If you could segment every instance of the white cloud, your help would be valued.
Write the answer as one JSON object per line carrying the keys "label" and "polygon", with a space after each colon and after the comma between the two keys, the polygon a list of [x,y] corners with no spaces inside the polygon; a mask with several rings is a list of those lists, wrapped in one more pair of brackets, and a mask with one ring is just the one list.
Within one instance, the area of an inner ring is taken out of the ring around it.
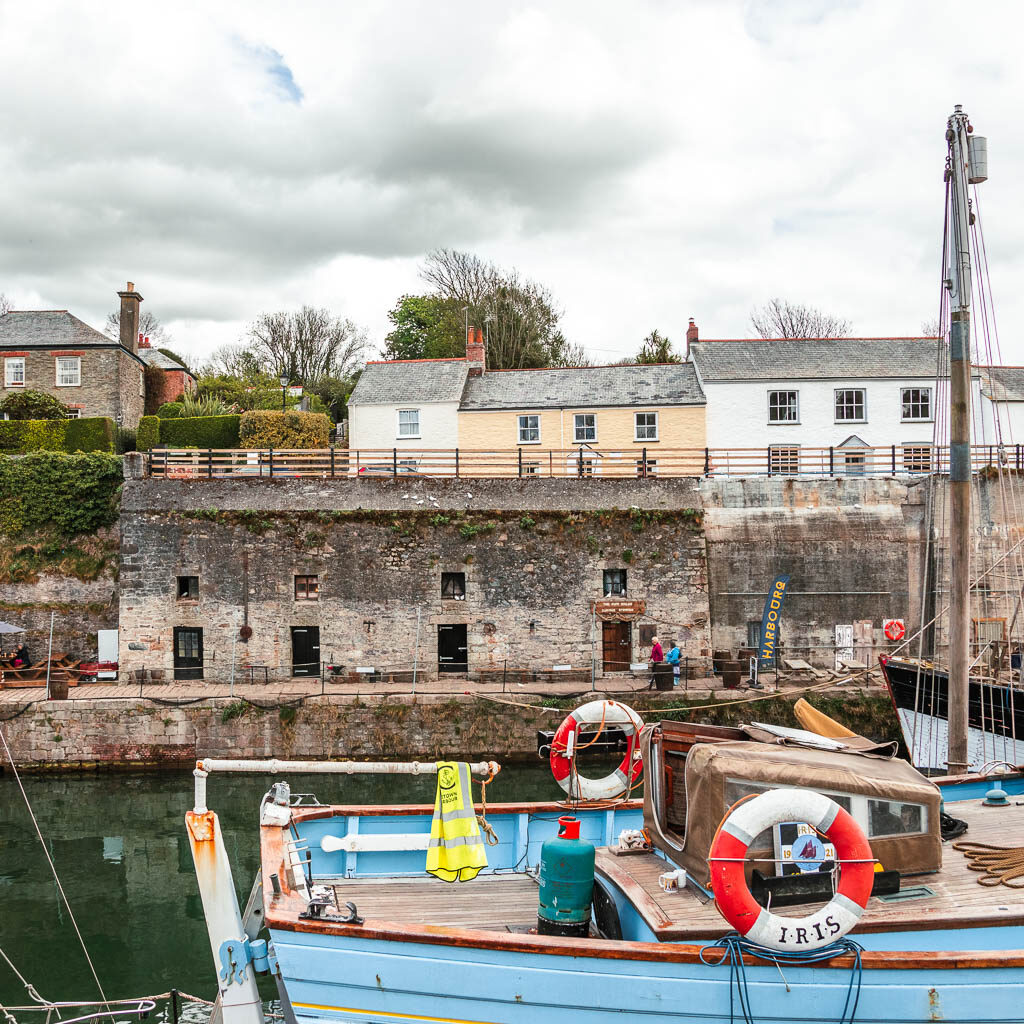
{"label": "white cloud", "polygon": [[417,288],[416,261],[435,246],[465,247],[547,283],[564,307],[567,333],[604,360],[631,351],[653,326],[680,340],[689,315],[708,337],[746,336],[750,307],[778,294],[840,313],[865,335],[913,334],[938,308],[945,116],[962,101],[990,140],[992,180],[979,191],[1005,357],[1024,363],[1024,299],[1017,296],[1023,217],[1013,192],[1024,163],[1017,108],[1023,82],[1015,45],[1023,21],[1016,3],[989,3],[972,7],[970,32],[949,34],[963,5],[795,0],[776,2],[481,4],[186,3],[24,4],[0,0],[0,124],[0,287],[24,305],[66,306],[98,325],[129,277],[168,324],[180,349],[197,354],[238,334],[258,312],[308,302],[325,304],[367,326],[376,342],[387,332],[386,312],[400,293]]}

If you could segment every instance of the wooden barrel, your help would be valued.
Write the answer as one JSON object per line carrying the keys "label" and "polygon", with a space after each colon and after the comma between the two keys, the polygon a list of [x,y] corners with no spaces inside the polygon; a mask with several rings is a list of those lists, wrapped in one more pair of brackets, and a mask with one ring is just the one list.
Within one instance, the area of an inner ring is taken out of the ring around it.
{"label": "wooden barrel", "polygon": [[727,661],[723,663],[722,673],[723,685],[727,688],[739,688],[742,674],[742,664],[738,661]]}

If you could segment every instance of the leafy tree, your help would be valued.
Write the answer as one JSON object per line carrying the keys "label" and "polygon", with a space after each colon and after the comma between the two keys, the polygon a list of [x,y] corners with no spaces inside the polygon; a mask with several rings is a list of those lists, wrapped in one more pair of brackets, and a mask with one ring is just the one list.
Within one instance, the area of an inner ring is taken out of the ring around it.
{"label": "leafy tree", "polygon": [[407,295],[402,296],[387,316],[394,326],[385,339],[385,346],[382,353],[385,359],[415,359],[460,357],[466,353],[466,324],[464,311],[457,301],[436,295]]}
{"label": "leafy tree", "polygon": [[333,316],[328,309],[304,306],[297,311],[262,314],[249,328],[247,336],[250,348],[263,370],[274,376],[287,376],[291,382],[312,386],[326,376],[344,377],[351,375],[362,363],[367,342],[365,332],[350,320]]}
{"label": "leafy tree", "polygon": [[850,321],[834,315],[826,313],[815,307],[794,303],[775,297],[766,304],[751,311],[751,324],[757,337],[766,338],[831,339],[849,337],[852,329]]}
{"label": "leafy tree", "polygon": [[311,407],[315,411],[326,411],[335,423],[339,422],[347,416],[347,402],[362,371],[356,371],[351,377],[343,378],[331,376],[325,377],[311,387],[310,391],[313,395],[323,406],[322,410]]}
{"label": "leafy tree", "polygon": [[562,364],[560,360],[584,358],[581,349],[568,345],[558,326],[561,313],[551,293],[545,286],[521,276],[516,270],[505,271],[473,254],[447,249],[439,249],[429,253],[420,269],[420,277],[433,288],[434,295],[457,305],[463,315],[463,322],[483,327],[487,342],[487,365],[494,369],[541,367]]}
{"label": "leafy tree", "polygon": [[[140,312],[139,325],[139,333],[150,338],[152,346],[156,347],[155,342],[159,341],[166,342],[168,338],[166,330],[153,312],[143,308]],[[105,322],[104,333],[110,337],[116,339],[120,337],[120,310],[108,314]]]}
{"label": "leafy tree", "polygon": [[669,338],[663,335],[656,329],[643,339],[640,350],[628,362],[639,364],[651,364],[678,363],[682,361],[680,355],[675,351]]}
{"label": "leafy tree", "polygon": [[66,419],[68,415],[68,407],[53,396],[36,390],[26,389],[11,392],[0,404],[0,415],[5,413],[10,420],[46,419]]}

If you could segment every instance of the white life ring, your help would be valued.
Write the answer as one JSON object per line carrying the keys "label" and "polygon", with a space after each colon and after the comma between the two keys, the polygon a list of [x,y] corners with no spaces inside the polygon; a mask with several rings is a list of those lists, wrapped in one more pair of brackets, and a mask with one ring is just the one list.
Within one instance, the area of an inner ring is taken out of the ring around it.
{"label": "white life ring", "polygon": [[[783,951],[808,951],[819,949],[846,934],[857,924],[872,892],[875,862],[866,836],[849,813],[826,795],[807,790],[778,789],[745,798],[732,806],[715,834],[708,859],[715,902],[721,914],[741,935],[767,948]],[[840,883],[831,901],[823,908],[804,918],[780,917],[761,907],[754,899],[745,880],[744,863],[749,846],[762,831],[783,822],[805,822],[828,837],[834,846],[841,869]]]}
{"label": "white life ring", "polygon": [[[550,756],[550,764],[553,776],[565,792],[575,799],[590,800],[611,799],[629,791],[642,772],[642,764],[639,748],[639,736],[644,723],[635,711],[625,704],[612,700],[590,701],[571,712],[560,725],[552,742]],[[577,736],[582,726],[602,726],[619,726],[628,736],[627,749],[620,764],[612,773],[598,780],[588,780],[574,771]]]}

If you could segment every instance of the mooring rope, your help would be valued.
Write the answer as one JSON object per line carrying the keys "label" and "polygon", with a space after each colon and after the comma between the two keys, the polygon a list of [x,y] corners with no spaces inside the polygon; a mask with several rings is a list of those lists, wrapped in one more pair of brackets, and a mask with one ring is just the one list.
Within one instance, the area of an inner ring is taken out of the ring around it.
{"label": "mooring rope", "polygon": [[[968,870],[981,873],[976,882],[987,887],[993,887],[1001,884],[1013,889],[1024,889],[1024,847],[1004,847],[965,840],[952,843],[952,847],[966,855]],[[1022,879],[1015,884],[1016,879]]]}

